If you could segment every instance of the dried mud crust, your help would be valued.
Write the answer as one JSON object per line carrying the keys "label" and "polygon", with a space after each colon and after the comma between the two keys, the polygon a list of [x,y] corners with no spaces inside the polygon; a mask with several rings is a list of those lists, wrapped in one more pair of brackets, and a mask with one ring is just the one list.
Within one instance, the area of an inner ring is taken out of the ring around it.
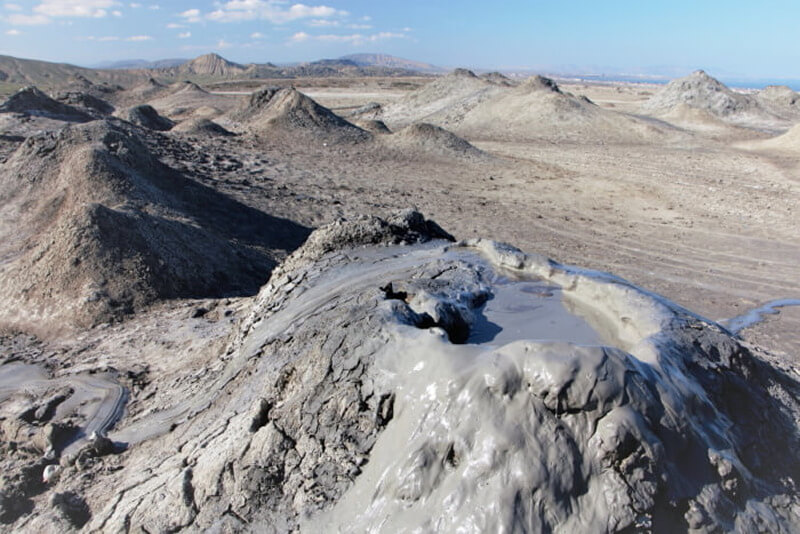
{"label": "dried mud crust", "polygon": [[[791,532],[797,505],[793,482],[800,473],[791,453],[798,444],[798,383],[760,361],[718,327],[616,278],[568,268],[493,242],[471,241],[447,248],[446,234],[416,213],[405,212],[385,220],[372,217],[338,223],[319,230],[274,273],[233,337],[222,359],[226,370],[206,378],[192,416],[115,456],[119,471],[94,470],[82,493],[93,515],[85,527],[107,531],[209,529],[282,531],[315,528],[315,520],[342,531],[368,530],[388,519],[394,527],[451,530],[470,523],[490,529],[510,527],[508,509],[527,528],[698,530],[719,528],[746,532],[756,528]],[[491,273],[485,265],[546,277],[582,301],[594,295],[598,305],[633,333],[630,350],[527,341],[486,350],[450,342],[491,293]],[[415,396],[433,383],[444,396],[433,402]],[[492,442],[498,456],[486,466],[483,451]],[[100,488],[110,484],[120,489],[111,499]],[[488,490],[497,507],[479,505]],[[448,509],[443,500],[448,495],[459,497]]]}
{"label": "dried mud crust", "polygon": [[277,260],[301,243],[309,230],[240,203],[163,164],[146,146],[147,132],[122,121],[106,119],[28,138],[3,167],[4,186],[0,187],[4,237],[3,256],[8,262],[0,280],[6,302],[3,322],[27,326],[56,318],[69,324],[86,326],[116,319],[160,298],[253,295],[268,277]]}

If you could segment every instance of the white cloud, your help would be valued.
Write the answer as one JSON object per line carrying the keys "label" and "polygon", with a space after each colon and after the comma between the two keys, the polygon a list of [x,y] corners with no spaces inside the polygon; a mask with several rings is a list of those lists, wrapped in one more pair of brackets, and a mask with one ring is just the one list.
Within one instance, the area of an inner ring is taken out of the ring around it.
{"label": "white cloud", "polygon": [[332,27],[339,26],[340,22],[336,20],[322,19],[312,19],[308,24],[313,27]]}
{"label": "white cloud", "polygon": [[175,23],[170,23],[166,25],[166,28],[171,29],[178,29],[186,27],[184,26],[186,25]]}
{"label": "white cloud", "polygon": [[19,5],[14,3],[4,3],[4,8],[9,11],[22,11],[23,7]]}
{"label": "white cloud", "polygon": [[183,32],[178,34],[178,38],[181,39],[185,39],[190,38],[192,34],[191,33],[191,32],[186,31],[188,32]]}
{"label": "white cloud", "polygon": [[108,12],[107,9],[115,6],[120,3],[115,0],[42,0],[33,10],[34,12],[48,17],[82,17],[101,18],[107,16]]}
{"label": "white cloud", "polygon": [[153,37],[148,35],[135,35],[137,36],[132,36],[125,39],[125,41],[133,42],[148,41],[153,40]]}
{"label": "white cloud", "polygon": [[134,8],[139,8],[143,5],[140,3],[130,3],[129,6],[130,7],[136,9]]}
{"label": "white cloud", "polygon": [[13,25],[21,25],[26,26],[47,24],[51,22],[50,18],[44,15],[38,14],[31,15],[15,13],[7,16],[4,20]]}
{"label": "white cloud", "polygon": [[304,18],[314,18],[321,19],[340,16],[347,16],[347,12],[323,5],[317,6],[310,6],[300,3],[294,4],[286,8],[284,0],[230,0],[218,5],[218,9],[206,15],[209,20],[221,22],[234,22],[250,20],[266,20],[276,24],[280,24]]}
{"label": "white cloud", "polygon": [[196,23],[202,21],[200,9],[189,9],[179,14],[180,17],[184,18],[186,22],[191,23]]}
{"label": "white cloud", "polygon": [[109,42],[118,41],[121,39],[115,36],[103,36],[99,37],[93,36],[86,36],[88,37],[78,38],[78,40],[94,41],[101,42]]}
{"label": "white cloud", "polygon": [[17,36],[22,34],[22,32],[16,29],[10,29],[5,32],[6,35],[11,36]]}
{"label": "white cloud", "polygon": [[160,10],[160,5],[156,4],[152,4],[148,6],[148,9],[153,10]]}
{"label": "white cloud", "polygon": [[112,15],[116,17],[122,17],[122,12],[118,10],[114,10],[113,12],[112,10]]}
{"label": "white cloud", "polygon": [[228,42],[223,39],[221,39],[217,42],[216,47],[219,49],[225,49],[229,48],[233,46],[233,44]]}
{"label": "white cloud", "polygon": [[358,45],[376,42],[389,39],[400,39],[409,37],[405,33],[393,32],[382,32],[371,34],[363,34],[359,33],[347,35],[328,34],[312,36],[304,32],[300,32],[292,36],[289,40],[290,43],[304,42],[309,40],[313,40],[325,42],[334,42],[349,43],[354,45]]}
{"label": "white cloud", "polygon": [[263,33],[259,32],[255,32],[250,35],[250,37],[253,39],[261,39],[265,37],[265,36]]}

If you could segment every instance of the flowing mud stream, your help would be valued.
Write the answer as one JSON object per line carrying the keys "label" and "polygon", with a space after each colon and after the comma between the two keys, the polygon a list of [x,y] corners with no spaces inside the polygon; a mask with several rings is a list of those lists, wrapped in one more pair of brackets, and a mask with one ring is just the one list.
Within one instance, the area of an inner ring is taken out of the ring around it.
{"label": "flowing mud stream", "polygon": [[105,435],[122,417],[127,399],[127,391],[110,376],[103,374],[80,374],[49,378],[39,366],[13,362],[0,366],[0,403],[4,402],[15,395],[37,399],[47,398],[48,393],[59,391],[69,392],[56,397],[42,414],[55,423],[69,418],[75,418],[78,423],[76,432],[72,433],[62,442],[52,444],[53,448],[63,456],[70,456],[78,452],[92,435]]}

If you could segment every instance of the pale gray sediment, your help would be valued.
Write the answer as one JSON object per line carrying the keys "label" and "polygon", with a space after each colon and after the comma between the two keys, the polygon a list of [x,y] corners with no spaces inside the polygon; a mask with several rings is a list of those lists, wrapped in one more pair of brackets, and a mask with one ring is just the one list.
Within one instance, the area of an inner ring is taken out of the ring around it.
{"label": "pale gray sediment", "polygon": [[[220,392],[195,400],[208,405],[159,439],[159,449],[181,451],[175,458],[145,456],[148,441],[130,450],[138,469],[124,471],[115,481],[127,489],[93,517],[91,528],[113,531],[141,526],[149,531],[181,528],[271,531],[346,532],[618,531],[628,528],[660,531],[713,530],[793,532],[798,520],[798,500],[792,484],[800,469],[792,454],[798,444],[796,396],[775,397],[756,384],[769,384],[772,391],[795,391],[796,383],[755,360],[737,341],[713,323],[613,276],[569,268],[491,241],[473,240],[454,245],[439,241],[409,246],[358,247],[362,244],[414,242],[402,217],[390,230],[371,219],[321,229],[275,273],[232,340]],[[540,322],[541,305],[567,324],[524,332],[524,315]],[[469,341],[475,325],[494,324],[493,332]],[[509,326],[500,310],[521,304]],[[524,295],[503,293],[516,286]]]}
{"label": "pale gray sediment", "polygon": [[724,326],[735,335],[747,328],[754,326],[763,320],[765,315],[773,315],[779,313],[779,308],[794,306],[800,306],[800,299],[778,299],[768,302],[741,315],[728,319],[720,320],[719,323]]}
{"label": "pale gray sediment", "polygon": [[106,374],[77,374],[51,378],[38,366],[13,362],[0,366],[0,403],[15,395],[38,399],[45,398],[50,391],[68,391],[54,408],[53,413],[47,420],[57,423],[69,418],[77,423],[76,431],[70,435],[65,442],[52,444],[61,456],[68,457],[75,456],[88,441],[91,436],[105,436],[123,416],[128,391],[112,377]]}
{"label": "pale gray sediment", "polygon": [[373,217],[335,223],[313,233],[305,244],[277,268],[219,358],[219,368],[185,390],[184,401],[118,423],[110,438],[129,443],[120,471],[94,471],[96,485],[114,485],[115,491],[92,509],[89,531],[411,532],[482,532],[751,531],[797,532],[800,505],[794,483],[800,473],[795,451],[800,449],[798,383],[757,359],[722,327],[612,275],[568,267],[490,240],[447,241],[447,233],[409,210],[386,220]]}

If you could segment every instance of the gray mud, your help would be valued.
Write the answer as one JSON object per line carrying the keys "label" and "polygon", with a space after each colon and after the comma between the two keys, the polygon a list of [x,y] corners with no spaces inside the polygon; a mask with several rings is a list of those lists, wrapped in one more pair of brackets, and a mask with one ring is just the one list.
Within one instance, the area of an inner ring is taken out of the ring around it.
{"label": "gray mud", "polygon": [[66,457],[74,457],[88,442],[92,436],[105,436],[123,415],[128,392],[110,376],[102,373],[68,375],[52,379],[38,366],[19,363],[8,363],[0,367],[0,403],[16,396],[32,399],[34,403],[38,400],[47,398],[52,392],[61,391],[67,392],[50,411],[40,409],[33,415],[36,419],[53,423],[60,423],[70,419],[76,430],[66,436],[64,440],[50,443],[53,451],[46,451],[47,455],[53,457],[57,454]]}
{"label": "gray mud", "polygon": [[737,334],[743,330],[753,326],[764,320],[766,315],[774,315],[780,313],[779,309],[784,307],[795,306],[800,306],[800,299],[778,299],[766,303],[741,315],[729,319],[721,320],[720,323],[733,333]]}

